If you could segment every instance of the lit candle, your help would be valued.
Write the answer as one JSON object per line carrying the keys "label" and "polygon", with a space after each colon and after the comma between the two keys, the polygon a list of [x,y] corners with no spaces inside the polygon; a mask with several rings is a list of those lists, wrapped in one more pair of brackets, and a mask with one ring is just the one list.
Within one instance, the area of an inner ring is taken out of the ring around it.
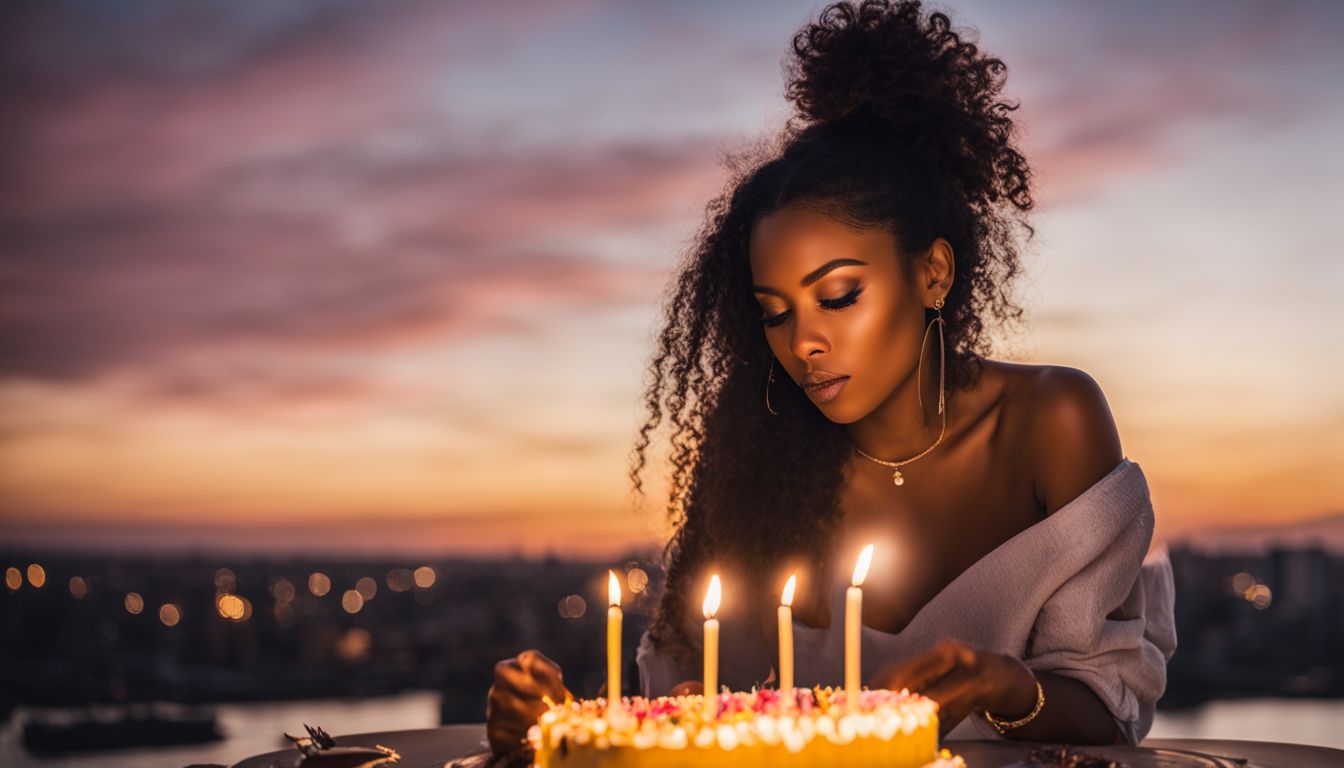
{"label": "lit candle", "polygon": [[873,552],[873,545],[869,544],[861,551],[853,573],[851,584],[846,593],[845,636],[845,673],[846,703],[848,707],[854,707],[857,702],[861,685],[860,661],[861,651],[860,636],[862,601],[862,593],[860,588],[868,572]]}
{"label": "lit candle", "polygon": [[619,582],[613,571],[609,571],[609,604],[607,630],[608,690],[608,709],[613,709],[621,699],[621,640],[623,615],[620,607],[621,593]]}
{"label": "lit candle", "polygon": [[794,683],[794,658],[791,609],[796,586],[796,575],[791,575],[785,585],[778,610],[779,650],[779,665],[780,671],[779,690],[792,702]]}
{"label": "lit candle", "polygon": [[706,620],[704,624],[704,688],[706,719],[716,719],[718,712],[718,663],[719,623],[715,616],[720,605],[721,591],[719,575],[713,574],[703,605],[703,612]]}

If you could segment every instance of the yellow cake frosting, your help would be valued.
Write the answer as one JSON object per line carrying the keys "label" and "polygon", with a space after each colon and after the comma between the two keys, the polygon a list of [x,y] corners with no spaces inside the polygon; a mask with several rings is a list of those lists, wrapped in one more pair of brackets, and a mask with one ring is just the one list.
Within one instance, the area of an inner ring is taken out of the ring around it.
{"label": "yellow cake frosting", "polygon": [[842,689],[795,689],[791,697],[772,689],[718,694],[718,716],[707,717],[707,700],[699,695],[650,699],[628,696],[609,710],[606,699],[576,700],[552,704],[527,734],[535,754],[535,765],[544,768],[641,768],[687,765],[747,768],[754,766],[822,766],[919,768],[939,758],[937,704],[933,700],[907,691],[863,690],[854,706],[847,705]]}

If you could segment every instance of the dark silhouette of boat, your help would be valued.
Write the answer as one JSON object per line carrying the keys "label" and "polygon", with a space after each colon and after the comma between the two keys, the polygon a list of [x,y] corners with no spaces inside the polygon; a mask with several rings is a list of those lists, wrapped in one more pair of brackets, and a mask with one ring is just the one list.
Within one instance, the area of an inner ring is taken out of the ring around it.
{"label": "dark silhouette of boat", "polygon": [[45,754],[155,746],[199,744],[222,740],[222,736],[213,709],[172,707],[157,704],[131,705],[111,710],[83,710],[51,715],[29,715],[22,728],[22,744],[30,753]]}

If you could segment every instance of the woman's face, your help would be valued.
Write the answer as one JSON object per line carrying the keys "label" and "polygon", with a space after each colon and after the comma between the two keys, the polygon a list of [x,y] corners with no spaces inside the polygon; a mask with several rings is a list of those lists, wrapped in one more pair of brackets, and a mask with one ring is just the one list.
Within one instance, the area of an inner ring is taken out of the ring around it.
{"label": "woman's face", "polygon": [[[925,301],[901,269],[894,235],[882,229],[855,230],[816,210],[793,206],[759,218],[753,230],[750,244],[750,262],[755,295],[761,307],[765,337],[777,360],[823,414],[835,423],[851,423],[864,418],[889,399],[903,382],[914,379],[923,334]],[[917,266],[913,273],[921,276],[925,270]]]}

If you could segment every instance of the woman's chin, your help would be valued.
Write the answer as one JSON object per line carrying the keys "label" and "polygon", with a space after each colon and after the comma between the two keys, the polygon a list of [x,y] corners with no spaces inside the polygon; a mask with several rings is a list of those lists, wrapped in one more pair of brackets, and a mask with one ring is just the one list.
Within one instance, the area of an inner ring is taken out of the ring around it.
{"label": "woman's chin", "polygon": [[837,398],[825,403],[813,403],[820,413],[830,421],[837,424],[849,424],[857,421],[865,415],[866,411],[856,408],[852,400],[846,401],[842,398]]}

